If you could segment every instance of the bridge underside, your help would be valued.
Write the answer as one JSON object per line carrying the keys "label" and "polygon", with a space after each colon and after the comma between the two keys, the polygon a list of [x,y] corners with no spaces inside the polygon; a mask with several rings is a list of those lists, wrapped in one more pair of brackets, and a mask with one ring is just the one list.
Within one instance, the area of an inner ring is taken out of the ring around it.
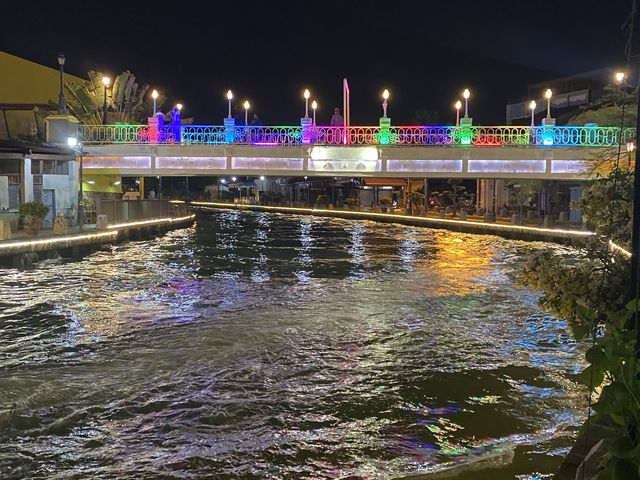
{"label": "bridge underside", "polygon": [[590,163],[609,150],[601,147],[503,147],[371,146],[285,146],[211,145],[161,145],[111,144],[84,147],[84,172],[93,175],[145,176],[258,176],[334,176],[425,178],[523,178],[557,180],[587,180],[592,177]]}

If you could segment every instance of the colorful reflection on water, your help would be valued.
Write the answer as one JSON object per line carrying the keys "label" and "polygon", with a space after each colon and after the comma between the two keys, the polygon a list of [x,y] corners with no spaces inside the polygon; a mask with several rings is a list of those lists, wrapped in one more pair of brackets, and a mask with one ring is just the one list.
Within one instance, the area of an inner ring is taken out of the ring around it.
{"label": "colorful reflection on water", "polygon": [[461,478],[543,478],[555,470],[584,414],[584,391],[571,380],[581,364],[581,347],[571,339],[565,323],[540,313],[533,292],[514,287],[514,274],[524,255],[539,245],[411,227],[344,220],[216,210],[199,216],[196,226],[152,241],[127,243],[76,261],[44,262],[27,271],[3,270],[0,279],[0,478],[205,478],[394,478],[455,468]]}

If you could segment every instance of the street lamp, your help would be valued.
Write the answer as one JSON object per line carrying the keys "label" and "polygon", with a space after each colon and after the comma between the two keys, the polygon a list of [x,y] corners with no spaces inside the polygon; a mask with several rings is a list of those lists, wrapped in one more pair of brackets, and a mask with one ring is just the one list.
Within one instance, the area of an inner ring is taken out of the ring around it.
{"label": "street lamp", "polygon": [[532,100],[529,104],[529,108],[531,109],[531,126],[533,127],[535,124],[535,116],[536,102]]}
{"label": "street lamp", "polygon": [[305,99],[305,118],[308,118],[308,101],[310,97],[310,91],[307,89],[305,89],[303,95]]}
{"label": "street lamp", "polygon": [[157,103],[158,102],[156,102],[159,95],[157,90],[154,89],[151,94],[153,99],[153,114],[155,117],[157,109],[156,107]]}
{"label": "street lamp", "polygon": [[107,95],[107,89],[110,83],[110,78],[106,76],[102,76],[102,82],[104,87],[103,114],[103,125],[108,125],[108,116]]}
{"label": "street lamp", "polygon": [[178,103],[177,102],[176,107],[178,109],[179,113],[183,107],[184,106],[180,103]]}
{"label": "street lamp", "polygon": [[83,227],[84,218],[83,203],[83,160],[82,145],[78,141],[77,137],[67,137],[67,144],[72,150],[73,148],[74,154],[79,154],[79,168],[78,175],[79,179],[78,202],[78,218],[79,230],[82,231]]}
{"label": "street lamp", "polygon": [[383,118],[387,118],[387,109],[388,103],[387,101],[389,97],[389,92],[386,88],[382,93],[383,101],[382,105],[383,109]]}
{"label": "street lamp", "polygon": [[245,111],[245,125],[248,125],[248,111],[250,107],[250,104],[248,100],[245,100],[244,104],[243,104]]}
{"label": "street lamp", "polygon": [[263,181],[265,180],[265,176],[260,176],[260,180]]}
{"label": "street lamp", "polygon": [[228,90],[226,96],[228,100],[228,118],[232,118],[231,102],[233,98],[233,94],[231,90]]}
{"label": "street lamp", "polygon": [[316,101],[315,100],[312,102],[313,118],[313,126],[316,126],[316,110],[318,105]]}
{"label": "street lamp", "polygon": [[547,118],[551,118],[550,109],[551,103],[551,99],[553,95],[553,93],[551,89],[549,87],[545,92],[545,97],[547,100]]}
{"label": "street lamp", "polygon": [[463,92],[463,96],[465,101],[465,109],[464,118],[468,118],[468,100],[470,96],[470,92],[469,89],[465,89]]}
{"label": "street lamp", "polygon": [[615,75],[615,79],[618,84],[620,84],[624,81],[626,76],[624,72],[617,72]]}
{"label": "street lamp", "polygon": [[60,74],[60,85],[59,100],[58,113],[61,115],[67,114],[66,104],[66,100],[64,94],[64,81],[63,77],[64,71],[65,57],[62,53],[58,57],[59,70]]}
{"label": "street lamp", "polygon": [[460,124],[460,111],[462,104],[460,100],[457,100],[455,104],[456,114],[456,126],[459,126]]}

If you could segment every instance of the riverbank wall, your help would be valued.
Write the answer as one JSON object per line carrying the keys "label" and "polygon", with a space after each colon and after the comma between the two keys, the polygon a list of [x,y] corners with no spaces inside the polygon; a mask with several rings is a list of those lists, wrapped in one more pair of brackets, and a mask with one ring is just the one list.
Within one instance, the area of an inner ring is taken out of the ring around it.
{"label": "riverbank wall", "polygon": [[425,216],[406,215],[399,213],[384,213],[350,210],[276,206],[252,205],[195,201],[190,204],[194,211],[212,209],[227,209],[257,211],[286,214],[309,215],[324,217],[342,218],[366,220],[448,230],[466,233],[494,235],[515,240],[552,242],[566,244],[591,236],[593,232],[582,230],[574,230],[536,227],[444,218],[436,218]]}
{"label": "riverbank wall", "polygon": [[50,258],[67,257],[80,257],[109,245],[129,241],[150,238],[163,234],[167,231],[192,225],[195,220],[195,214],[190,213],[186,215],[115,224],[99,230],[94,225],[86,226],[81,230],[77,230],[64,235],[56,235],[50,232],[42,232],[41,236],[33,238],[22,238],[15,240],[0,241],[0,266],[19,268],[23,268],[33,263]]}

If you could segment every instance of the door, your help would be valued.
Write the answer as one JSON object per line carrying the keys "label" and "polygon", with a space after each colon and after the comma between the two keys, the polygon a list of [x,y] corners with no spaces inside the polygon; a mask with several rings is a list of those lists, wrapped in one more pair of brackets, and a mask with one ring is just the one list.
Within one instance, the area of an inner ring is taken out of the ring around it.
{"label": "door", "polygon": [[52,227],[53,225],[56,214],[55,199],[55,190],[51,189],[42,189],[42,195],[43,203],[50,208],[44,220],[43,225],[45,227]]}

